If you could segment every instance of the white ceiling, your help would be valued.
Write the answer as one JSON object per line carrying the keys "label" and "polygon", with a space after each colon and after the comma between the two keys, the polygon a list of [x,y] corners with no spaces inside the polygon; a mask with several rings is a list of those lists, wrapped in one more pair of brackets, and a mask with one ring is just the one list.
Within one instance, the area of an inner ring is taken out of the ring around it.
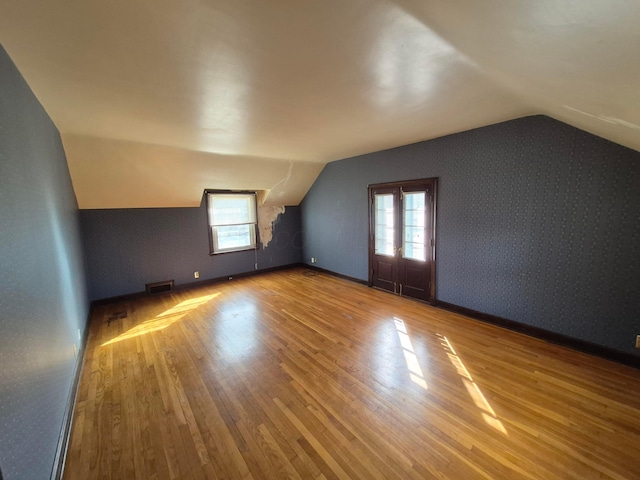
{"label": "white ceiling", "polygon": [[80,209],[198,206],[204,188],[266,190],[267,205],[298,205],[326,162],[423,140],[540,112],[640,151],[640,2],[619,0],[349,0],[0,0],[0,40],[61,132]]}

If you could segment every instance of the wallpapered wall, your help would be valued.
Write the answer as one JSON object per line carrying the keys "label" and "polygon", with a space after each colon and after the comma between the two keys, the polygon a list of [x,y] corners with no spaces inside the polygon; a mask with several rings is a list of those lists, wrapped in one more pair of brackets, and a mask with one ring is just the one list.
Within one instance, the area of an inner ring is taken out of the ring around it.
{"label": "wallpapered wall", "polygon": [[204,200],[199,208],[81,210],[81,225],[88,269],[88,287],[90,300],[95,300],[144,291],[146,283],[173,279],[177,285],[196,281],[193,272],[198,271],[202,280],[255,271],[254,264],[258,262],[258,270],[298,263],[301,259],[301,237],[300,207],[286,207],[285,212],[276,219],[273,229],[273,237],[267,248],[210,256],[206,206]]}
{"label": "wallpapered wall", "polygon": [[83,334],[88,312],[76,202],[61,142],[57,130],[2,47],[0,47],[0,269],[0,418],[0,464],[5,480],[45,479],[50,477],[76,366],[72,344],[79,345],[78,328]]}
{"label": "wallpapered wall", "polygon": [[301,204],[305,243],[304,258],[316,257],[321,268],[364,280],[368,278],[368,229],[367,184],[439,176],[436,243],[437,299],[446,302],[635,354],[635,337],[640,331],[640,154],[547,117],[536,115],[416,144],[338,161],[327,165]]}

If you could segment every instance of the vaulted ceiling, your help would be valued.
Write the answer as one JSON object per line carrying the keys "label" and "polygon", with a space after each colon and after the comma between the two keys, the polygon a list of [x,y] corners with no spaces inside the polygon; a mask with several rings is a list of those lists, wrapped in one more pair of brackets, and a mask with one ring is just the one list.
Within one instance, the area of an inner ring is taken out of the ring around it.
{"label": "vaulted ceiling", "polygon": [[0,0],[0,40],[60,130],[80,208],[178,207],[199,205],[204,188],[264,190],[267,205],[298,204],[326,162],[449,134],[530,114],[544,114],[640,151],[640,2],[633,0],[253,0]]}

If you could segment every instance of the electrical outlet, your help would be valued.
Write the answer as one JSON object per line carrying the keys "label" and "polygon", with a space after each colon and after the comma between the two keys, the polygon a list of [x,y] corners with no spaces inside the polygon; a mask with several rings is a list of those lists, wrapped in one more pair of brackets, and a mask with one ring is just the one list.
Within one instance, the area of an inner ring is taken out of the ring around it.
{"label": "electrical outlet", "polygon": [[317,258],[313,257],[311,257],[311,262],[312,264],[316,264],[317,262]]}
{"label": "electrical outlet", "polygon": [[200,275],[198,271],[194,272],[194,278],[198,279],[199,277],[200,279]]}
{"label": "electrical outlet", "polygon": [[636,338],[636,348],[640,348],[640,335],[637,335]]}
{"label": "electrical outlet", "polygon": [[77,329],[78,340],[81,345],[82,343],[82,334],[80,329]]}

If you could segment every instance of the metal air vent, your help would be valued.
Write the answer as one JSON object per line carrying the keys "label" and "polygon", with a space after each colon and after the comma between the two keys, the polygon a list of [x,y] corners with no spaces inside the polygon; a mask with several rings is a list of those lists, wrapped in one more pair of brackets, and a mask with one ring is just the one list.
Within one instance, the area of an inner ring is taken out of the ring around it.
{"label": "metal air vent", "polygon": [[155,294],[168,292],[174,290],[174,280],[168,280],[164,281],[146,284],[146,294]]}

